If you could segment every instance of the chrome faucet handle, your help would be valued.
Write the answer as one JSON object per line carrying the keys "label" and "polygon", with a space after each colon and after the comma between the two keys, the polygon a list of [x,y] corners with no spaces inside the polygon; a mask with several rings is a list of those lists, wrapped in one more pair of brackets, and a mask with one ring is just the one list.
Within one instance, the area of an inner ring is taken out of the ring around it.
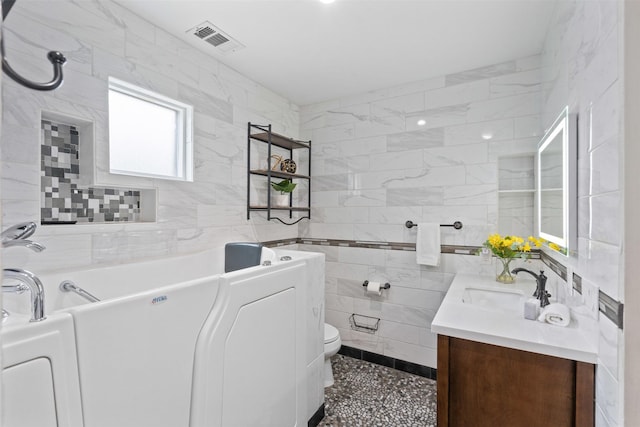
{"label": "chrome faucet handle", "polygon": [[2,285],[1,288],[2,292],[21,294],[29,290],[29,287],[22,283],[17,283],[19,284],[11,285]]}
{"label": "chrome faucet handle", "polygon": [[2,270],[3,278],[19,282],[17,285],[2,285],[2,291],[11,292],[21,292],[23,287],[30,291],[31,313],[31,317],[30,322],[38,322],[43,320],[46,318],[44,313],[45,297],[43,284],[37,276],[27,270],[10,268],[6,268]]}
{"label": "chrome faucet handle", "polygon": [[21,239],[19,240],[14,240],[2,241],[2,247],[8,248],[11,247],[25,247],[34,251],[35,252],[42,252],[46,247],[40,243],[34,242],[30,240]]}
{"label": "chrome faucet handle", "polygon": [[4,244],[8,241],[25,239],[31,236],[36,230],[36,223],[31,221],[32,222],[25,222],[14,225],[8,228],[1,233],[0,234],[0,239]]}

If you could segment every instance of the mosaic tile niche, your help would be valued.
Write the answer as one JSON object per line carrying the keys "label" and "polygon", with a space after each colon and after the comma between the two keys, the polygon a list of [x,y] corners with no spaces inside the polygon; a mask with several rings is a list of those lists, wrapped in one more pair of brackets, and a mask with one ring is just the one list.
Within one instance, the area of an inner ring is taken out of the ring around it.
{"label": "mosaic tile niche", "polygon": [[41,223],[46,224],[130,222],[139,221],[140,211],[140,191],[99,187],[79,187],[80,166],[79,157],[79,132],[76,126],[54,122],[49,120],[41,120],[42,135],[41,156]]}

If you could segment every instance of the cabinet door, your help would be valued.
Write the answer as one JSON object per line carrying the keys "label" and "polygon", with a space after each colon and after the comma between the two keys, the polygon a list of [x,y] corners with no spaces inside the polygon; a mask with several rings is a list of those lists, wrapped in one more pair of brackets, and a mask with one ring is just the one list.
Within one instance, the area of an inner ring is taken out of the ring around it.
{"label": "cabinet door", "polygon": [[[460,339],[439,336],[438,375],[438,426],[474,426],[545,427],[582,426],[593,425],[593,366],[570,360]],[[592,369],[584,369],[584,364]]]}

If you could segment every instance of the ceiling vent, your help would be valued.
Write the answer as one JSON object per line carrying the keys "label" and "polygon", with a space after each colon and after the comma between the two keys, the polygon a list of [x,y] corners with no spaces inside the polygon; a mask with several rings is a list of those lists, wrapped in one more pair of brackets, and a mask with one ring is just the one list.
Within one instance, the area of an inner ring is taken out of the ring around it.
{"label": "ceiling vent", "polygon": [[187,32],[215,47],[217,51],[223,54],[226,54],[237,51],[245,47],[245,46],[208,21],[205,22],[186,31]]}

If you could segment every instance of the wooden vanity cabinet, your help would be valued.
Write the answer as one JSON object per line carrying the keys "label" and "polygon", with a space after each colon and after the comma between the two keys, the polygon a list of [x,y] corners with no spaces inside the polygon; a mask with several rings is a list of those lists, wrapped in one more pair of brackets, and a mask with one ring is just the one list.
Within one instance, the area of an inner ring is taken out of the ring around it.
{"label": "wooden vanity cabinet", "polygon": [[438,335],[437,408],[438,427],[552,427],[594,427],[594,381],[595,365],[587,363],[446,336]]}

